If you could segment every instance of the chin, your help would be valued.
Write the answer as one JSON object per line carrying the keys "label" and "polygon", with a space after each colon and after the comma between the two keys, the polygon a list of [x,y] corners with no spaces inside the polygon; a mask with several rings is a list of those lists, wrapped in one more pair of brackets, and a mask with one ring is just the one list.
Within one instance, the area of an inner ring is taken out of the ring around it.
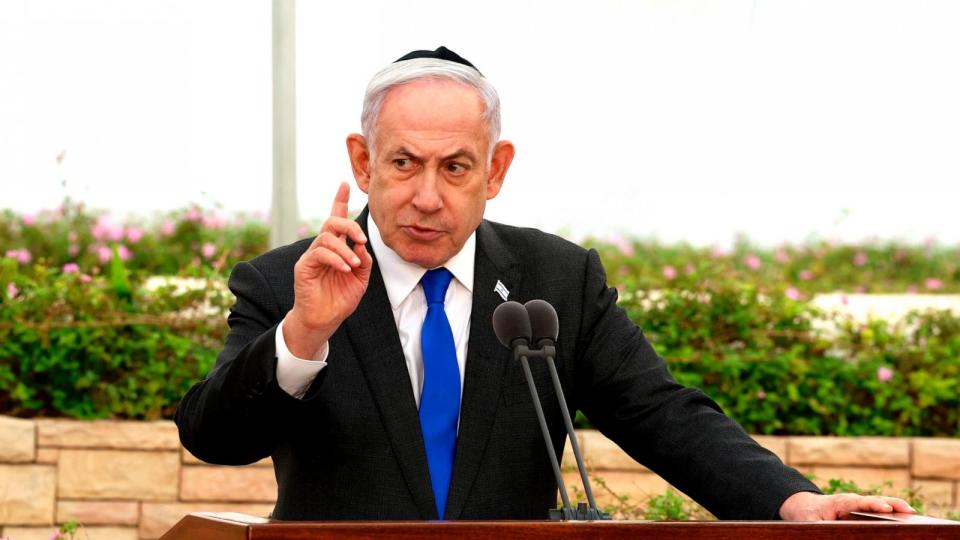
{"label": "chin", "polygon": [[399,256],[407,262],[426,268],[434,268],[442,265],[453,256],[451,255],[440,253],[435,249],[431,249],[425,246],[404,246],[403,250],[396,250]]}

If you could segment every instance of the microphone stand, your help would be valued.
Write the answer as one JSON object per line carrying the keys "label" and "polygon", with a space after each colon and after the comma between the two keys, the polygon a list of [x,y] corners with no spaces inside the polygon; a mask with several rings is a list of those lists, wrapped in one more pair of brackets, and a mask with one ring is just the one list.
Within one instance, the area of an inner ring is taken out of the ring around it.
{"label": "microphone stand", "polygon": [[[553,508],[549,510],[549,519],[553,521],[610,520],[610,516],[597,507],[582,457],[554,362],[556,351],[553,345],[547,344],[536,350],[530,349],[526,344],[521,343],[514,345],[514,357],[520,360],[534,405],[561,497],[562,505],[560,509]],[[571,442],[578,468],[589,503],[579,503],[576,509],[572,509],[549,432],[536,387],[529,365],[528,357],[546,358],[551,377],[559,402],[567,433]]]}

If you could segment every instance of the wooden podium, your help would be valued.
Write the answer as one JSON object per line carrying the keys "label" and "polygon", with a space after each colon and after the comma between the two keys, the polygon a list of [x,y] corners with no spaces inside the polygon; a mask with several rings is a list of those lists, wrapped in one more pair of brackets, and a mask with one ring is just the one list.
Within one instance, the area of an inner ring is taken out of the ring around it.
{"label": "wooden podium", "polygon": [[160,540],[293,540],[399,538],[405,539],[424,538],[455,538],[459,540],[482,539],[496,540],[523,539],[563,540],[570,539],[638,539],[675,538],[712,540],[739,539],[802,540],[837,539],[909,539],[913,540],[960,539],[960,522],[909,515],[895,515],[893,519],[872,519],[864,513],[862,521],[802,522],[761,521],[757,522],[719,521],[679,522],[612,521],[580,522],[521,521],[383,522],[299,522],[277,521],[236,513],[194,513],[186,516],[164,535]]}

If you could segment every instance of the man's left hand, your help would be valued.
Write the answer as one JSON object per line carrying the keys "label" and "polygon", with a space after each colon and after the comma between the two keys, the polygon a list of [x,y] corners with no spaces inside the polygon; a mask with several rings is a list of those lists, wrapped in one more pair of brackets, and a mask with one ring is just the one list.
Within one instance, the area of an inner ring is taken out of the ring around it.
{"label": "man's left hand", "polygon": [[849,493],[830,495],[823,495],[810,492],[798,492],[789,497],[782,505],[779,512],[781,519],[788,521],[802,521],[837,520],[853,511],[880,513],[900,512],[907,513],[917,513],[906,501],[898,498],[879,496],[863,496]]}

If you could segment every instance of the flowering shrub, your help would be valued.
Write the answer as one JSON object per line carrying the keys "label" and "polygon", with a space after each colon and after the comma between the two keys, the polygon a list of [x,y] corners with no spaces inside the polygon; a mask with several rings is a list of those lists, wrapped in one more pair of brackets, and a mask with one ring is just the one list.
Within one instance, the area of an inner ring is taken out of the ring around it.
{"label": "flowering shrub", "polygon": [[[171,417],[178,400],[190,385],[204,376],[212,365],[225,335],[226,325],[222,313],[232,299],[218,287],[177,293],[171,285],[147,292],[136,279],[125,280],[126,274],[115,268],[108,276],[80,274],[73,268],[50,268],[37,263],[23,271],[16,260],[0,259],[0,284],[5,284],[0,295],[0,411],[17,416],[47,416],[147,418]],[[209,318],[210,306],[217,315]]]}
{"label": "flowering shrub", "polygon": [[600,252],[611,282],[620,284],[627,290],[695,288],[721,283],[750,283],[760,287],[773,287],[786,291],[796,299],[809,298],[813,293],[828,292],[960,293],[960,247],[940,246],[931,241],[921,246],[910,246],[896,243],[836,244],[821,242],[798,246],[786,245],[771,249],[760,249],[742,240],[731,250],[716,248],[696,248],[683,244],[666,246],[653,242],[617,240],[611,242],[589,241],[585,243]]}
{"label": "flowering shrub", "polygon": [[705,288],[694,291],[673,290],[655,294],[641,292],[624,294],[621,304],[644,331],[679,382],[702,389],[749,432],[769,434],[939,436],[960,436],[960,318],[949,312],[911,313],[905,320],[894,323],[878,320],[860,323],[846,317],[819,312],[805,303],[794,301],[784,292],[762,294],[751,286]]}

